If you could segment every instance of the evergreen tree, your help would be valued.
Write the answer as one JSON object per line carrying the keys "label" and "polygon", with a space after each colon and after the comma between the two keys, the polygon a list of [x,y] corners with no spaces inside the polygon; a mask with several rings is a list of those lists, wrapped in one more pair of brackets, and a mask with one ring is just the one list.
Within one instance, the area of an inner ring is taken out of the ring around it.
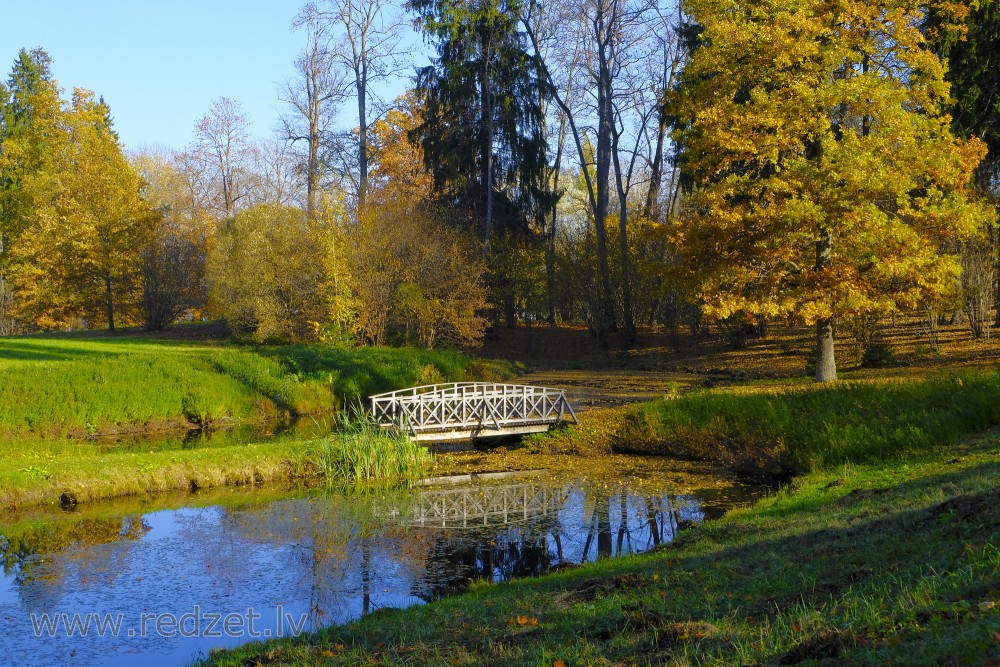
{"label": "evergreen tree", "polygon": [[530,223],[540,223],[555,201],[548,189],[548,170],[542,131],[539,86],[535,57],[527,52],[523,35],[517,30],[521,8],[518,0],[478,0],[474,3],[452,3],[445,0],[410,0],[408,7],[415,12],[427,39],[438,48],[434,63],[418,72],[417,91],[424,105],[424,119],[410,137],[421,144],[426,164],[433,177],[438,203],[460,210],[469,218],[481,224],[480,233],[487,246],[494,233],[506,229],[526,229]]}

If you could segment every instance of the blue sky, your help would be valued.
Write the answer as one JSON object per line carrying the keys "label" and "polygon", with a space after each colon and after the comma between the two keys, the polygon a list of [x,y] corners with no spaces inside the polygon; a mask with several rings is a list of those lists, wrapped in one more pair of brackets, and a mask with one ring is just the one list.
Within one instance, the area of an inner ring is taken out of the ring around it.
{"label": "blue sky", "polygon": [[53,57],[53,74],[68,95],[73,87],[84,87],[106,97],[122,142],[131,149],[147,146],[182,148],[191,141],[195,121],[205,114],[214,98],[225,96],[242,101],[256,136],[270,136],[283,109],[277,94],[278,84],[293,74],[292,63],[306,36],[290,31],[290,25],[302,2],[298,0],[172,0],[165,2],[139,0],[0,0],[0,74],[5,81],[20,48],[41,46]]}

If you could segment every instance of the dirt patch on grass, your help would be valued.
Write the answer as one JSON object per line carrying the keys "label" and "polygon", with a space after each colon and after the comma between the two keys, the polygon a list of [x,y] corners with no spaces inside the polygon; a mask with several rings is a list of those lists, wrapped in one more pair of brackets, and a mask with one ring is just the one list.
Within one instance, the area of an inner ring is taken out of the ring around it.
{"label": "dirt patch on grass", "polygon": [[829,660],[838,658],[842,651],[851,644],[850,639],[844,632],[823,631],[819,634],[809,637],[784,654],[778,661],[778,665],[797,665],[806,661]]}
{"label": "dirt patch on grass", "polygon": [[995,495],[978,494],[974,495],[960,495],[949,499],[931,509],[930,513],[934,520],[941,521],[947,518],[964,522],[978,522],[984,520],[998,512],[998,500]]}

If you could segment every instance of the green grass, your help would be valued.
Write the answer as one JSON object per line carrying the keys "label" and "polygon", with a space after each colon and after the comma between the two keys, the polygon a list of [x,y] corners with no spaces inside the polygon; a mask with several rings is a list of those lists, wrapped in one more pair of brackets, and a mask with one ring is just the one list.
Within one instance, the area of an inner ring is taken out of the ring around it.
{"label": "green grass", "polygon": [[133,446],[130,451],[114,450],[82,438],[116,433],[144,433],[196,425],[215,426],[228,422],[258,422],[291,415],[320,415],[361,400],[366,394],[432,382],[506,378],[513,374],[512,365],[478,360],[456,352],[382,348],[346,350],[302,345],[273,348],[121,338],[0,338],[0,459],[0,508],[58,501],[63,495],[82,501],[170,490],[310,480],[327,473],[339,480],[357,476],[346,469],[358,467],[367,476],[388,465],[388,445],[380,444],[368,469],[353,450],[366,451],[366,436],[323,445],[323,455],[313,450],[316,443],[269,443],[254,445],[241,441],[226,445],[188,449]]}
{"label": "green grass", "polygon": [[782,476],[825,469],[847,462],[859,463],[894,460],[955,442],[959,438],[1000,423],[1000,372],[979,371],[945,375],[927,378],[778,387],[760,387],[699,391],[672,399],[655,401],[630,408],[610,443],[616,450],[623,451],[720,460],[736,472],[760,476]]}
{"label": "green grass", "polygon": [[793,485],[754,506],[684,532],[677,541],[650,554],[606,560],[548,576],[497,585],[476,585],[468,594],[405,610],[384,610],[363,620],[294,639],[251,645],[213,655],[206,663],[220,667],[254,664],[273,665],[664,665],[995,665],[1000,656],[1000,439],[995,432],[975,440],[928,450],[904,464],[849,464],[800,477]]}
{"label": "green grass", "polygon": [[368,394],[431,382],[511,376],[512,368],[505,364],[476,361],[458,352],[405,349],[336,349],[306,345],[260,348],[120,338],[80,339],[30,337],[0,339],[0,437],[87,435],[126,430],[149,430],[192,423],[204,425],[224,420],[258,420],[287,415],[319,414],[359,400]]}

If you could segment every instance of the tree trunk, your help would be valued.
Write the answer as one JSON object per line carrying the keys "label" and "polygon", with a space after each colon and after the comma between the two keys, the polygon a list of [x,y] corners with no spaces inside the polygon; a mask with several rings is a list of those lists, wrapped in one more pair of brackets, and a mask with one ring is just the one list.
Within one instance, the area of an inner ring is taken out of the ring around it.
{"label": "tree trunk", "polygon": [[[829,317],[818,320],[816,324],[816,338],[817,339],[815,381],[820,382],[836,381],[837,377],[834,346],[833,318]],[[816,263],[817,270],[821,271],[830,266],[832,259],[832,238],[829,230],[824,228],[820,233],[820,238],[817,242],[816,247],[817,256]]]}
{"label": "tree trunk", "polygon": [[654,208],[659,199],[662,183],[663,150],[667,126],[667,117],[665,104],[659,104],[657,138],[655,151],[652,164],[649,186],[643,208],[643,216],[648,219],[652,219],[654,214]]}
{"label": "tree trunk", "polygon": [[597,243],[598,265],[601,287],[601,300],[597,336],[604,341],[607,334],[615,329],[615,321],[605,222],[607,217],[609,201],[609,181],[611,162],[612,127],[611,75],[608,57],[609,42],[612,38],[604,14],[605,8],[603,2],[598,2],[597,15],[594,20],[595,33],[598,39],[598,50],[599,65],[597,78],[598,116],[597,144],[595,153],[596,193],[595,226]]}
{"label": "tree trunk", "polygon": [[358,163],[359,167],[358,202],[359,211],[363,210],[366,204],[366,200],[368,184],[368,152],[366,109],[367,83],[367,62],[363,61],[360,68],[356,73],[356,82],[358,97],[359,131]]}
{"label": "tree trunk", "polygon": [[630,345],[636,340],[636,330],[633,311],[631,285],[631,265],[627,229],[628,218],[627,197],[618,151],[618,132],[615,130],[612,148],[616,185],[619,201],[619,214],[620,256],[622,279],[623,330],[626,345]]}
{"label": "tree trunk", "polygon": [[105,277],[106,299],[106,304],[109,334],[115,331],[113,302],[112,281],[110,274],[106,274]]}
{"label": "tree trunk", "polygon": [[484,192],[484,204],[485,208],[484,221],[484,248],[488,249],[492,235],[493,227],[492,210],[493,206],[492,175],[493,114],[489,73],[489,61],[490,53],[487,46],[482,54],[481,83],[481,120],[483,128],[482,162],[483,166],[482,181]]}

